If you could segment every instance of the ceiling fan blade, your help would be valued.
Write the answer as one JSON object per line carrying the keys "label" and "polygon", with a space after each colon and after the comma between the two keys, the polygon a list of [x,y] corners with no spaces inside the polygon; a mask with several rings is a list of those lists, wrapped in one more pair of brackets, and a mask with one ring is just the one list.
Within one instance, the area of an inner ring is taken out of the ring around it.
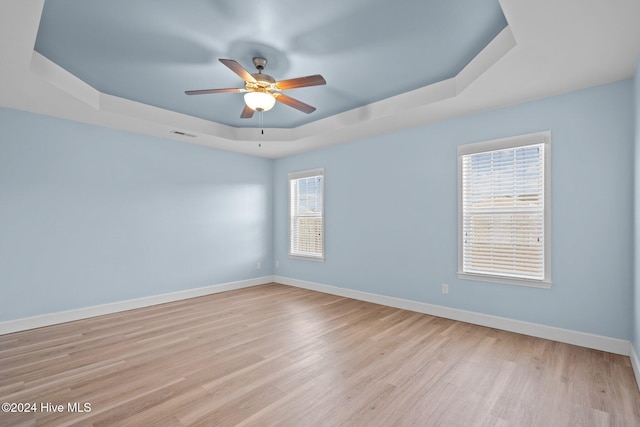
{"label": "ceiling fan blade", "polygon": [[316,108],[310,105],[304,103],[298,100],[288,96],[281,93],[273,93],[273,95],[277,101],[308,114],[309,114],[316,110]]}
{"label": "ceiling fan blade", "polygon": [[245,68],[240,65],[237,61],[229,59],[218,59],[225,65],[245,81],[250,82],[256,82],[256,80]]}
{"label": "ceiling fan blade", "polygon": [[243,118],[249,118],[253,117],[254,113],[254,110],[249,107],[246,105],[245,105],[240,117]]}
{"label": "ceiling fan blade", "polygon": [[320,75],[311,75],[303,77],[290,79],[277,82],[276,85],[280,90],[284,90],[303,87],[322,85],[326,85],[326,80]]}
{"label": "ceiling fan blade", "polygon": [[215,93],[238,92],[244,92],[245,90],[246,89],[234,88],[224,88],[220,89],[215,89],[199,90],[195,90],[185,91],[186,94],[189,95],[212,94]]}

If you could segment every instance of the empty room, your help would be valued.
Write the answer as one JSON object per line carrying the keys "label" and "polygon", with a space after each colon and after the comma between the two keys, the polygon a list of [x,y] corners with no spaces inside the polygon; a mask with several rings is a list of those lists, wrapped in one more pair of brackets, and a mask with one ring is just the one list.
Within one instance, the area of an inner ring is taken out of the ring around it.
{"label": "empty room", "polygon": [[0,15],[0,426],[640,426],[640,107],[640,0],[366,0],[313,2],[285,0],[239,2],[230,0],[1,0]]}

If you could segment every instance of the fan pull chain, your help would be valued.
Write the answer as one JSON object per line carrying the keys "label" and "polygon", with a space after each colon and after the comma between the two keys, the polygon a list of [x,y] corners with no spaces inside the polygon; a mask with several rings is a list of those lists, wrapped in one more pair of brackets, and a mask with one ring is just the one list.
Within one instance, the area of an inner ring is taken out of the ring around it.
{"label": "fan pull chain", "polygon": [[259,142],[258,147],[261,147],[262,145],[261,143],[262,139],[262,135],[264,135],[263,122],[263,111],[259,111],[259,127],[261,128],[261,132],[259,136]]}

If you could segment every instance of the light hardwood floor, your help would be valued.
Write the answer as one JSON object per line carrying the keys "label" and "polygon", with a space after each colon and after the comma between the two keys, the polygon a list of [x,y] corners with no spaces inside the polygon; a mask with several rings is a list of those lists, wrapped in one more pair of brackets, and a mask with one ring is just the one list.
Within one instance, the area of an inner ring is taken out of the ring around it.
{"label": "light hardwood floor", "polygon": [[[36,413],[0,413],[1,426],[45,425],[146,426],[224,425],[268,426],[640,426],[640,395],[627,357],[281,285],[271,284],[0,336],[0,402],[36,403]],[[89,403],[91,412],[69,412],[68,403]],[[63,412],[46,412],[48,403],[64,406]]]}

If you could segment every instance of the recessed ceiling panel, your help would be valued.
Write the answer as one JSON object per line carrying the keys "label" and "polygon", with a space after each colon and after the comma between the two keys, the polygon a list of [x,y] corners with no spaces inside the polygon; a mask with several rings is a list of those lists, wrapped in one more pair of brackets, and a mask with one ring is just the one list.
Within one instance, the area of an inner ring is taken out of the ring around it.
{"label": "recessed ceiling panel", "polygon": [[259,118],[240,119],[244,103],[242,94],[234,93],[186,96],[184,90],[243,87],[242,80],[221,63],[218,58],[234,59],[253,73],[252,57],[261,56],[269,60],[264,72],[279,80],[315,74],[324,75],[328,85],[288,90],[286,94],[316,107],[316,111],[308,115],[279,103],[263,116],[264,126],[271,128],[292,128],[456,76],[507,24],[497,0],[414,0],[400,1],[378,0],[326,0],[322,2],[304,2],[297,0],[181,0],[46,0],[35,47],[37,51],[101,92],[235,127],[257,127]]}

